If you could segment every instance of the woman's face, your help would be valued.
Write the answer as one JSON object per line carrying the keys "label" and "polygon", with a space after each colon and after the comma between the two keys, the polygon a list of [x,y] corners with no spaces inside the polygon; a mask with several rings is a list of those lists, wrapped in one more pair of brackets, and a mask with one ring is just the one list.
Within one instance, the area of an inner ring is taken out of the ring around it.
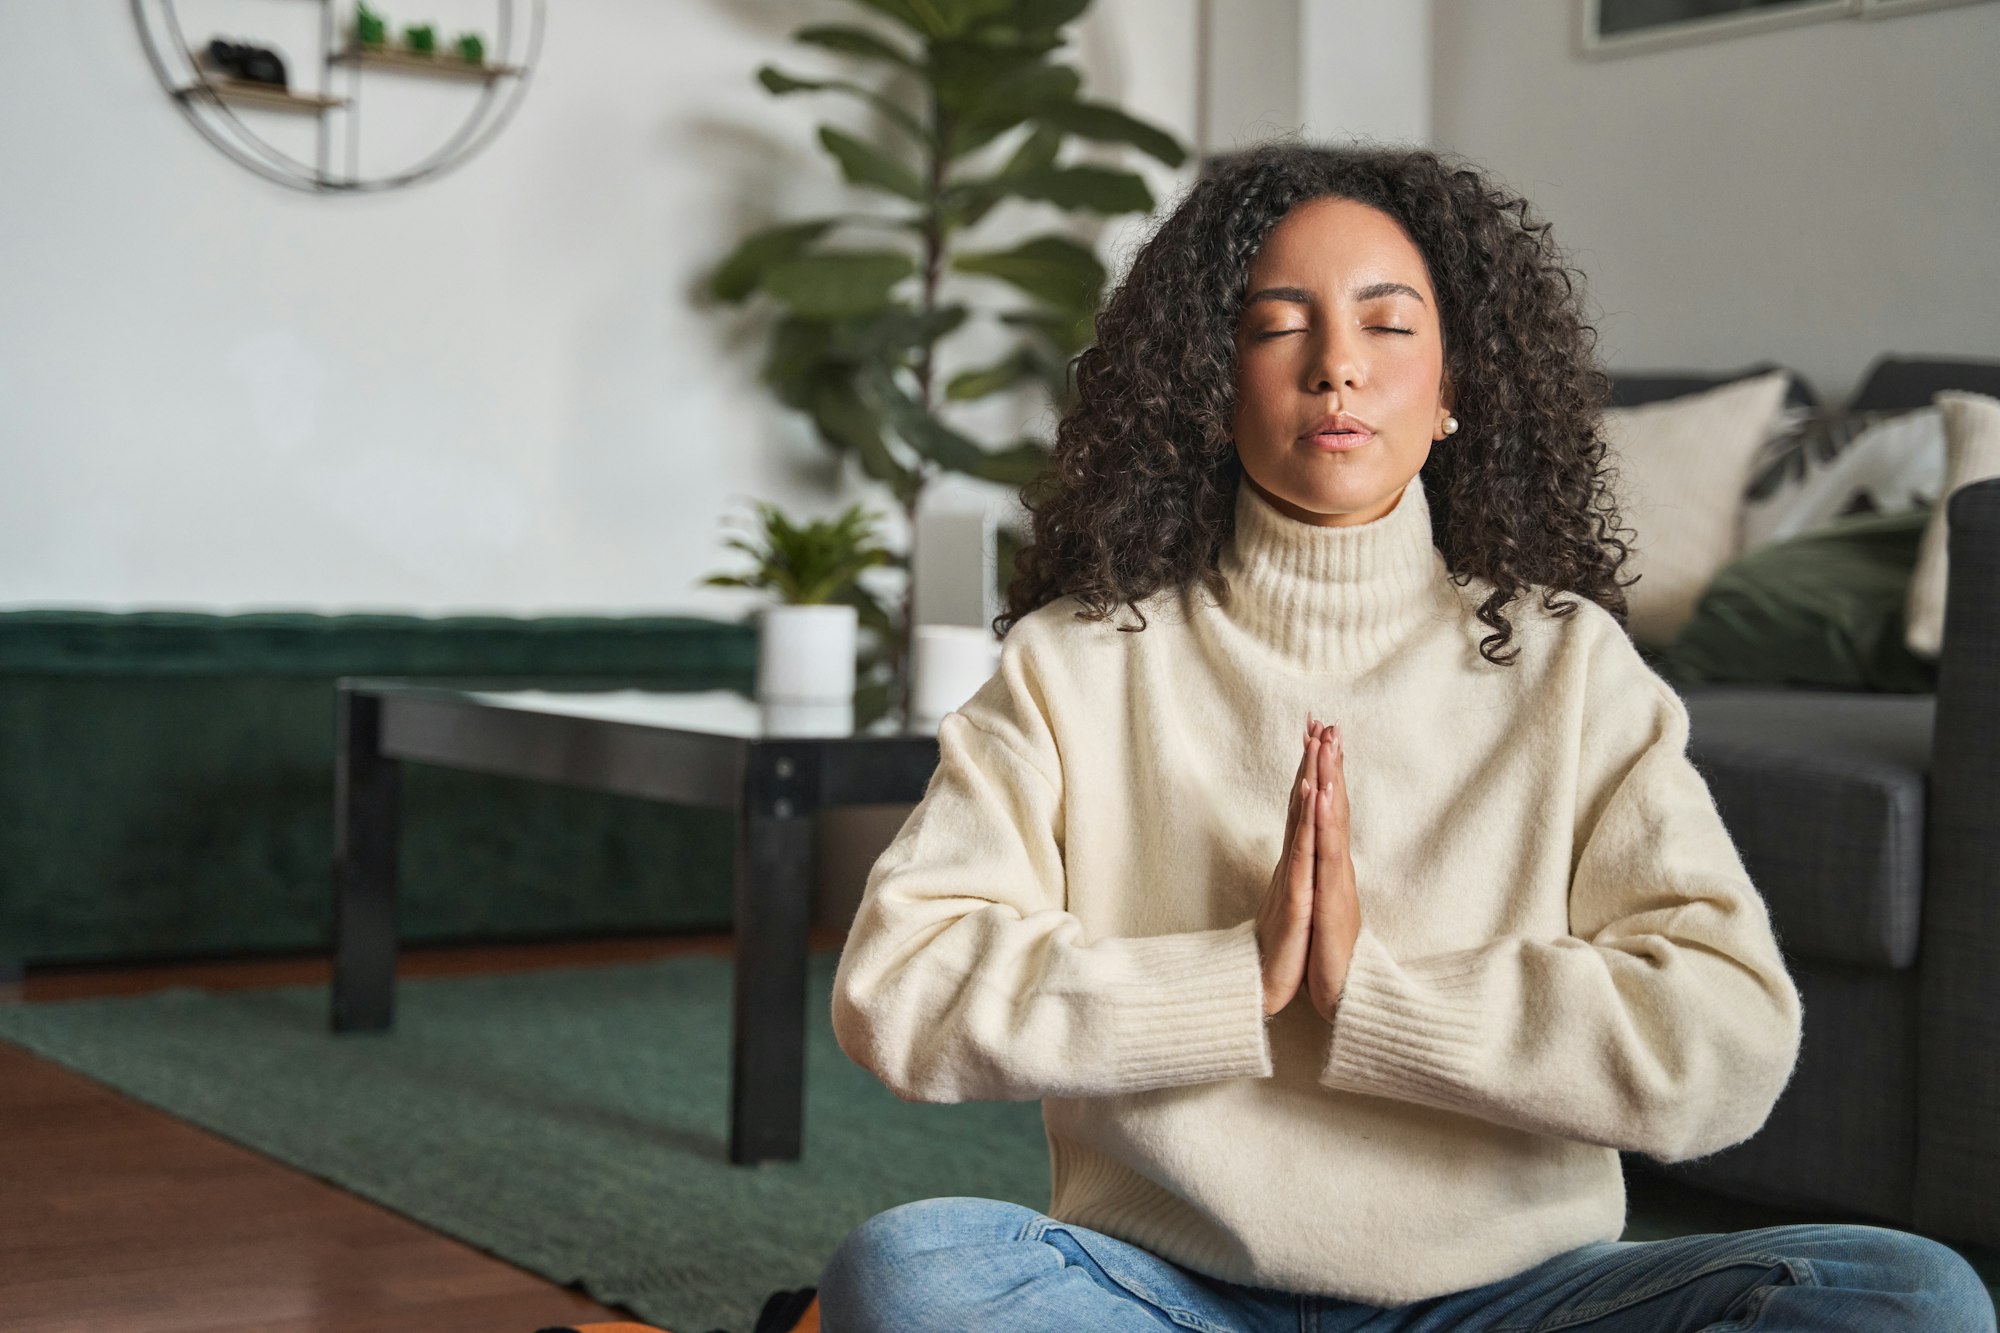
{"label": "woman's face", "polygon": [[[1236,402],[1232,432],[1247,481],[1281,512],[1321,526],[1370,522],[1386,514],[1426,460],[1433,442],[1443,439],[1453,396],[1444,379],[1440,316],[1423,257],[1395,220],[1376,208],[1346,199],[1327,197],[1300,204],[1280,219],[1251,265],[1247,294],[1236,333]],[[1323,417],[1348,412],[1373,431],[1352,448],[1334,451],[1316,433]]]}

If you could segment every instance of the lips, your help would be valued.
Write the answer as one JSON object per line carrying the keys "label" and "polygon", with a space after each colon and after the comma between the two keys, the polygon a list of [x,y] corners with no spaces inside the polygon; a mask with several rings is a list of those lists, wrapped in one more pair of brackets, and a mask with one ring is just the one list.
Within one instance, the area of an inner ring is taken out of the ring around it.
{"label": "lips", "polygon": [[1345,411],[1326,415],[1310,425],[1299,438],[1307,442],[1332,437],[1336,443],[1344,442],[1349,444],[1361,442],[1373,435],[1373,428],[1367,423]]}
{"label": "lips", "polygon": [[1374,434],[1372,426],[1349,413],[1341,412],[1323,416],[1299,437],[1300,441],[1311,444],[1323,450],[1344,450],[1358,447],[1372,439]]}

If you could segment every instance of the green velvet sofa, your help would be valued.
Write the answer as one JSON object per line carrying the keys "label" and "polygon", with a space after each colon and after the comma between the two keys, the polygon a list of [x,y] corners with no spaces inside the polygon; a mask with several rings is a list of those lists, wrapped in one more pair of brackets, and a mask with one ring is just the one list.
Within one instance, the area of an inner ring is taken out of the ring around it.
{"label": "green velvet sofa", "polygon": [[[756,625],[690,616],[541,618],[19,610],[0,614],[0,972],[26,965],[313,950],[330,947],[336,679],[349,675],[424,677],[511,686],[753,690]],[[733,833],[725,814],[414,765],[405,774],[400,910],[403,940],[417,942],[728,927]]]}

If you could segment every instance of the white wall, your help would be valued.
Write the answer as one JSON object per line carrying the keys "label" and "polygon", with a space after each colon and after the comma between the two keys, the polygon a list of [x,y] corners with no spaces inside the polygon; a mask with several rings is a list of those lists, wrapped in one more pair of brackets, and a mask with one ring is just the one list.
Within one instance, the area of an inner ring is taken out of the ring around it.
{"label": "white wall", "polygon": [[1423,144],[1430,133],[1430,0],[1203,0],[1201,27],[1207,44],[1198,59],[1205,91],[1201,138],[1211,151],[1228,151],[1271,136],[1302,131],[1307,138],[1339,142],[1354,139]]}
{"label": "white wall", "polygon": [[[701,276],[749,228],[872,198],[844,193],[812,134],[821,119],[867,128],[844,98],[768,95],[752,78],[760,62],[831,72],[837,64],[787,40],[799,24],[862,14],[839,0],[564,0],[551,4],[546,46],[521,113],[483,156],[437,181],[377,196],[315,197],[268,184],[228,161],[184,122],[148,69],[127,4],[16,0],[0,61],[0,409],[0,605],[542,613],[548,611],[737,613],[759,600],[745,592],[695,586],[702,574],[742,564],[720,541],[757,496],[799,515],[829,514],[860,498],[888,512],[883,531],[900,544],[906,530],[885,491],[833,466],[805,420],[780,408],[755,380],[767,314],[704,308],[694,297]],[[1193,139],[1194,0],[1101,0],[1073,32],[1087,90]],[[180,0],[191,34],[257,37],[279,9],[229,0]],[[1051,208],[997,210],[980,235],[997,243],[1066,221]],[[1025,426],[1021,405],[991,404],[962,421],[998,442]],[[1100,240],[1114,258],[1144,219],[1122,218]],[[1187,176],[1132,157],[1162,195]],[[965,337],[946,367],[978,361],[989,345]],[[1007,303],[1004,288],[978,286],[985,307]]]}
{"label": "white wall", "polygon": [[1612,368],[1728,368],[1770,357],[1803,371],[1830,401],[1844,402],[1878,352],[2000,357],[2000,248],[1994,242],[2000,192],[2000,3],[1974,4],[1877,20],[1837,19],[1615,59],[1585,60],[1571,54],[1574,0],[1435,0],[1434,132],[1439,146],[1467,154],[1534,201],[1588,278]]}
{"label": "white wall", "polygon": [[1432,106],[1431,0],[1301,0],[1300,120],[1311,136],[1338,142],[1350,138],[1414,146],[1430,142]]}

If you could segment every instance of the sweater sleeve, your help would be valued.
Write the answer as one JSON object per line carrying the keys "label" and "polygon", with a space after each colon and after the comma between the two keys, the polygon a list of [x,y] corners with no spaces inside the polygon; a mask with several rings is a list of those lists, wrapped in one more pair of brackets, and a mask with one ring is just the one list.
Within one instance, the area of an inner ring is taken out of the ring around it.
{"label": "sweater sleeve", "polygon": [[1585,706],[1577,829],[1568,897],[1570,934],[1552,939],[1511,934],[1473,948],[1399,959],[1363,920],[1319,1083],[1454,1110],[1522,1129],[1642,1153],[1664,1162],[1686,1161],[1743,1141],[1759,1130],[1792,1074],[1801,1038],[1802,1002],[1784,964],[1767,914],[1703,778],[1686,753],[1690,720],[1683,700],[1641,660],[1621,632],[1593,666]]}
{"label": "sweater sleeve", "polygon": [[838,963],[832,993],[832,1023],[840,1048],[907,1102],[949,1102],[1103,1096],[1214,1080],[1270,1076],[1273,1067],[1262,1012],[1262,975],[1254,919],[1224,928],[1129,938],[1093,938],[1067,904],[1062,777],[1049,724],[1037,703],[1045,688],[1018,641],[1025,620],[1003,642],[1000,669],[963,707],[944,716],[938,730],[939,761],[922,798],[871,870]]}

